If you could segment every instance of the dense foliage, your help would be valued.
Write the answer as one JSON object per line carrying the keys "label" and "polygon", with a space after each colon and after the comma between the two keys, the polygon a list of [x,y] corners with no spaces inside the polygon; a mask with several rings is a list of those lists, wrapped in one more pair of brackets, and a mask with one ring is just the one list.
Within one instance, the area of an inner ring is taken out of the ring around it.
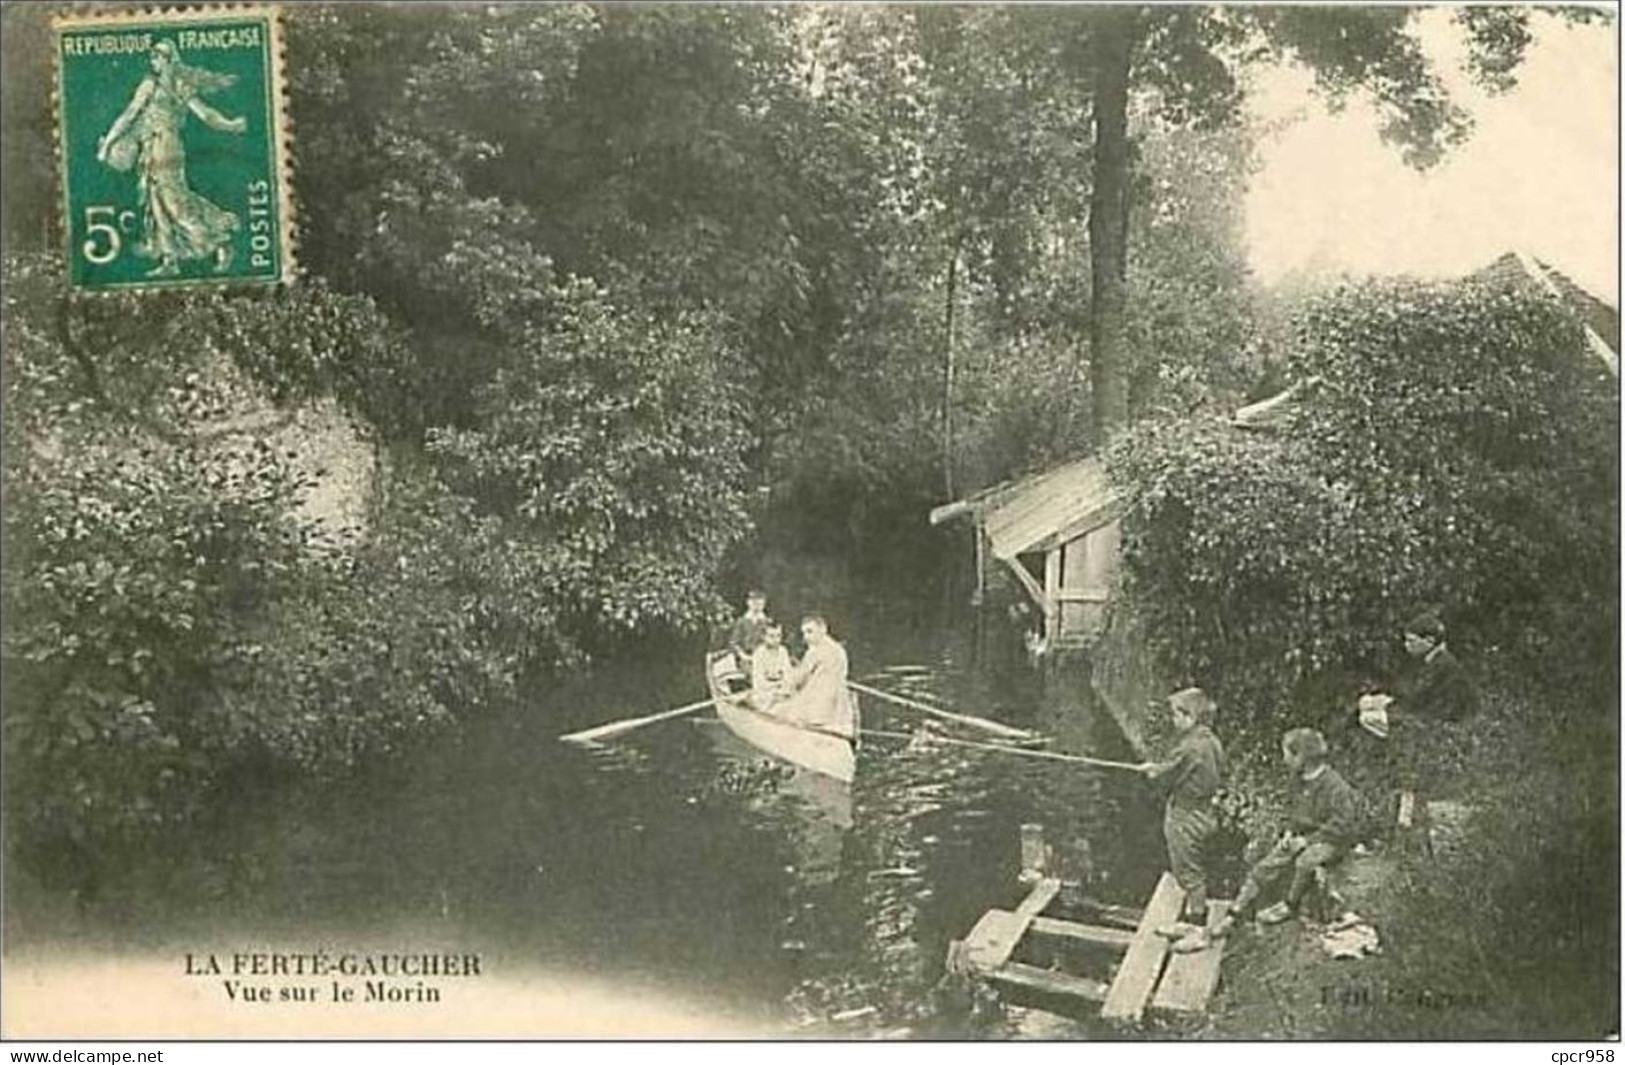
{"label": "dense foliage", "polygon": [[[347,771],[512,696],[523,683],[661,635],[696,633],[772,551],[831,559],[914,600],[951,543],[923,521],[933,503],[1075,453],[1095,436],[1096,236],[1089,225],[1101,153],[1089,127],[1102,110],[1091,68],[1098,17],[1081,9],[726,5],[306,5],[287,11],[290,99],[298,146],[299,282],[276,292],[70,299],[56,269],[47,8],[4,9],[6,246],[4,664],[8,826],[29,867],[86,888],[128,848],[179,838],[182,818],[230,807],[225,790],[262,775]],[[1244,265],[1240,211],[1255,135],[1239,117],[1243,65],[1272,58],[1310,63],[1331,96],[1369,89],[1396,141],[1430,152],[1463,128],[1414,44],[1410,12],[1148,9],[1133,49],[1110,234],[1126,249],[1112,275],[1125,295],[1111,336],[1126,412],[1161,418],[1123,450],[1126,475],[1146,485],[1130,548],[1137,592],[1190,671],[1218,675],[1256,712],[1326,666],[1376,656],[1397,613],[1432,595],[1479,641],[1511,643],[1515,632],[1610,634],[1564,619],[1597,601],[1592,584],[1551,575],[1553,559],[1605,559],[1614,526],[1587,520],[1614,461],[1593,439],[1612,424],[1565,361],[1573,329],[1537,302],[1481,289],[1345,294],[1309,315],[1294,372],[1322,377],[1314,415],[1276,437],[1249,438],[1183,413],[1252,388],[1262,367],[1257,299]],[[341,407],[371,459],[360,527],[339,534],[310,514],[323,475],[255,428],[317,403]],[[1510,79],[1527,18],[1472,14],[1473,61],[1490,80]]]}
{"label": "dense foliage", "polygon": [[[1269,428],[1242,429],[1219,417],[1145,422],[1124,436],[1109,459],[1135,500],[1125,528],[1125,577],[1131,608],[1143,616],[1167,672],[1217,690],[1232,774],[1226,809],[1242,830],[1261,838],[1277,829],[1283,785],[1276,742],[1286,728],[1310,723],[1329,734],[1334,762],[1361,788],[1375,835],[1391,826],[1396,769],[1427,798],[1448,797],[1465,816],[1435,861],[1402,864],[1377,913],[1390,964],[1367,978],[1398,993],[1375,1010],[1341,1011],[1308,1025],[1309,1035],[1365,1039],[1404,1031],[1423,1038],[1506,1037],[1611,1030],[1618,1002],[1587,973],[1617,973],[1618,823],[1618,386],[1587,347],[1574,314],[1536,286],[1481,278],[1458,283],[1370,282],[1319,294],[1297,314],[1289,374],[1307,386]],[[1406,619],[1421,609],[1437,609],[1482,695],[1482,710],[1464,722],[1415,721],[1383,744],[1353,726],[1354,695],[1366,684],[1389,688],[1405,669],[1398,636]],[[1442,1011],[1413,1004],[1405,989],[1442,987],[1490,1006]]]}
{"label": "dense foliage", "polygon": [[1617,550],[1617,397],[1570,313],[1534,288],[1473,279],[1463,283],[1373,282],[1341,288],[1311,301],[1299,319],[1291,372],[1311,385],[1275,428],[1243,430],[1218,417],[1145,422],[1111,454],[1114,471],[1133,488],[1125,556],[1131,595],[1178,673],[1208,678],[1229,696],[1241,723],[1281,724],[1329,673],[1342,685],[1389,676],[1399,625],[1421,609],[1439,609],[1462,646],[1515,650],[1538,664],[1560,639],[1564,660],[1608,661],[1607,641],[1617,639],[1617,586],[1609,577]]}
{"label": "dense foliage", "polygon": [[[8,814],[15,838],[43,872],[87,889],[116,854],[218,803],[223,789],[257,767],[339,771],[452,719],[452,708],[477,704],[511,684],[518,659],[497,657],[476,616],[496,543],[442,491],[380,509],[371,538],[343,550],[299,505],[311,482],[284,451],[242,425],[257,414],[255,382],[220,357],[232,339],[221,320],[239,323],[273,305],[208,296],[134,297],[78,302],[55,294],[63,279],[50,261],[25,257],[8,263],[5,406],[5,687]],[[325,322],[319,315],[308,324],[302,346],[319,344]],[[520,614],[491,606],[483,611],[507,626]]]}

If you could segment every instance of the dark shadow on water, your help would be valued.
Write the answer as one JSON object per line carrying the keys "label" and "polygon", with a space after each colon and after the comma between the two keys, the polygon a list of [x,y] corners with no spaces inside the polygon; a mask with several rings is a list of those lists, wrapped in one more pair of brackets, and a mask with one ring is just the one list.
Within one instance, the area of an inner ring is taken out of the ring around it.
{"label": "dark shadow on water", "polygon": [[[151,949],[191,949],[203,942],[246,940],[275,947],[369,941],[486,952],[494,965],[535,966],[596,979],[666,987],[788,1031],[830,1032],[830,1017],[861,1015],[869,1029],[929,1026],[932,998],[949,940],[964,935],[985,908],[1015,903],[1020,825],[1041,821],[1053,839],[1090,849],[1097,893],[1113,901],[1140,902],[1162,863],[1154,809],[1138,780],[1102,771],[930,744],[878,740],[864,745],[851,791],[830,795],[739,743],[712,719],[680,719],[628,734],[613,745],[582,749],[555,739],[570,728],[692,701],[703,691],[698,645],[601,669],[594,677],[548,688],[524,704],[479,715],[461,734],[441,738],[393,764],[323,788],[286,787],[225,812],[195,850],[202,858],[163,883],[132,868],[127,905],[33,916],[22,925],[36,937]],[[1029,675],[977,666],[966,635],[907,626],[888,633],[853,614],[836,629],[850,647],[854,678],[974,713],[1047,728],[1061,749],[1110,749],[1112,740],[1084,709],[1047,716]],[[920,723],[908,712],[866,698],[865,724],[907,732]]]}

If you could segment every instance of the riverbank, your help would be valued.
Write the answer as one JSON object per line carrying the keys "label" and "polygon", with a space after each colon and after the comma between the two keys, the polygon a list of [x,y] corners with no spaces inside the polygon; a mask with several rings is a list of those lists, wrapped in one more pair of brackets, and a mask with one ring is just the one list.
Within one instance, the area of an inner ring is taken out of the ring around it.
{"label": "riverbank", "polygon": [[1373,924],[1381,938],[1381,955],[1335,960],[1319,944],[1321,929],[1296,921],[1274,928],[1238,927],[1212,1013],[1197,1035],[1207,1039],[1466,1039],[1603,1037],[1618,1031],[1619,966],[1618,892],[1617,718],[1609,705],[1516,684],[1503,674],[1486,690],[1483,711],[1440,745],[1455,758],[1438,766],[1430,854],[1391,845],[1371,857],[1350,859],[1340,888],[1349,907]]}

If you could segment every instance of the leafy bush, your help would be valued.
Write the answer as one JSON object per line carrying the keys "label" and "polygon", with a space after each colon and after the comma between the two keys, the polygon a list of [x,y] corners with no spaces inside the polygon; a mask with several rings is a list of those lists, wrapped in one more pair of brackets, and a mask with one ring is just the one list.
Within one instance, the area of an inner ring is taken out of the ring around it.
{"label": "leafy bush", "polygon": [[474,514],[495,520],[516,543],[508,558],[573,639],[587,647],[652,626],[698,626],[719,606],[709,583],[724,550],[748,531],[742,399],[728,374],[738,368],[714,323],[698,315],[665,320],[615,307],[588,283],[561,291],[551,323],[520,340],[490,383],[476,391],[473,427],[431,430],[426,453],[449,489],[472,502]]}
{"label": "leafy bush", "polygon": [[1462,284],[1421,286],[1396,281],[1362,291],[1345,290],[1310,305],[1294,363],[1298,376],[1319,375],[1326,385],[1324,397],[1300,418],[1299,429],[1335,476],[1358,489],[1369,504],[1405,512],[1424,565],[1424,583],[1409,590],[1414,601],[1439,603],[1464,641],[1520,651],[1527,665],[1547,660],[1561,642],[1565,659],[1615,662],[1618,625],[1618,387],[1586,347],[1579,318],[1533,285],[1476,280]]}
{"label": "leafy bush", "polygon": [[277,599],[300,564],[302,530],[289,514],[298,483],[281,458],[263,445],[225,451],[169,444],[106,426],[101,434],[34,442],[26,460],[14,452],[7,463],[5,684],[9,809],[23,833],[85,842],[93,833],[153,828],[183,816],[218,768],[240,752],[252,729],[221,699],[221,685],[235,658],[248,652],[244,630]]}
{"label": "leafy bush", "polygon": [[1425,606],[1442,608],[1459,644],[1516,648],[1538,661],[1560,639],[1569,651],[1612,663],[1598,649],[1617,639],[1617,398],[1586,349],[1577,323],[1561,306],[1533,290],[1474,280],[1453,285],[1395,281],[1345,287],[1312,302],[1298,326],[1293,364],[1297,377],[1320,382],[1278,432],[1247,432],[1216,417],[1146,423],[1128,434],[1108,459],[1133,500],[1125,537],[1126,582],[1175,673],[1202,678],[1222,692],[1238,726],[1266,725],[1259,736],[1335,697],[1348,698],[1354,680],[1388,675],[1402,619]]}
{"label": "leafy bush", "polygon": [[662,320],[617,309],[589,285],[553,292],[555,319],[516,347],[475,397],[473,426],[433,430],[427,453],[398,442],[377,474],[364,533],[342,544],[322,539],[300,514],[309,481],[254,428],[279,412],[269,402],[336,394],[360,414],[390,398],[391,362],[408,342],[363,298],[334,294],[319,283],[281,294],[89,301],[63,296],[48,260],[8,261],[4,428],[6,470],[4,675],[8,813],[19,855],[47,876],[84,886],[128,847],[184,838],[182,820],[228,807],[222,792],[253,776],[347,772],[513,695],[526,673],[575,663],[631,631],[698,626],[717,606],[708,584],[721,552],[744,532],[743,432],[723,346],[704,318]]}

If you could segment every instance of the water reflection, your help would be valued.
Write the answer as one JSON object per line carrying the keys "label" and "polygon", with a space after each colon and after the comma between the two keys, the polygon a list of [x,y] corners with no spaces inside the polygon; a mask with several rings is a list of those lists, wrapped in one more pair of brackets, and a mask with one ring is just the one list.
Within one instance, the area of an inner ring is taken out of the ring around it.
{"label": "water reflection", "polygon": [[[237,870],[225,891],[156,891],[131,915],[91,914],[82,920],[140,927],[147,942],[215,940],[442,943],[485,952],[498,972],[548,971],[598,985],[663,988],[748,1025],[805,1033],[932,1034],[934,993],[949,940],[963,935],[986,908],[1015,903],[1020,824],[1040,821],[1052,840],[1090,850],[1095,892],[1112,901],[1140,902],[1154,877],[1159,850],[1152,806],[1133,777],[1002,754],[891,740],[865,742],[851,788],[767,760],[712,720],[679,720],[640,730],[611,745],[582,749],[555,742],[569,727],[691,700],[699,678],[653,667],[499,714],[404,761],[335,787],[284,794],[229,813],[205,849],[214,863]],[[1022,683],[965,669],[962,647],[892,654],[901,665],[859,664],[853,672],[890,691],[1055,732],[1063,749],[1101,749],[1100,726],[1072,713],[1050,721]],[[919,717],[865,698],[864,726],[911,732]]]}

